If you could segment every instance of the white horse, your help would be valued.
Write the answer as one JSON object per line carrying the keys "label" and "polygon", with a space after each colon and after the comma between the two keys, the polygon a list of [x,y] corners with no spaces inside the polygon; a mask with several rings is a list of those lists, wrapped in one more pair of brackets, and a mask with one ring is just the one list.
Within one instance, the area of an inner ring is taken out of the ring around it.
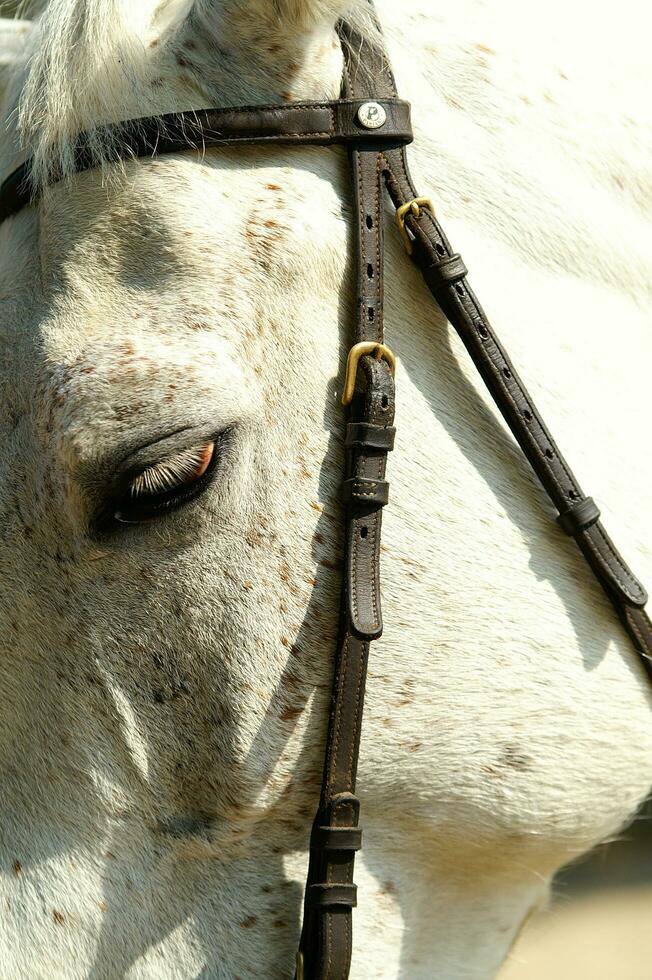
{"label": "white horse", "polygon": [[[342,414],[338,403],[353,303],[347,160],[341,149],[228,148],[105,167],[62,182],[0,228],[0,353],[1,883],[0,974],[4,980],[137,980],[291,977],[310,824],[318,793],[336,627],[341,529]],[[623,827],[652,783],[651,692],[631,645],[489,402],[470,364],[388,227],[388,341],[398,356],[398,447],[390,462],[393,501],[385,516],[384,581],[386,632],[373,651],[360,773],[366,845],[358,863],[353,978],[487,980],[496,974],[525,918],[545,901],[554,871]],[[401,93],[414,104],[416,175],[471,269],[471,280],[582,481],[603,505],[608,527],[642,579],[652,582],[649,503],[652,334],[647,316],[651,197],[646,155],[648,9],[636,0],[622,0],[617,17],[593,4],[413,0],[378,3]],[[69,171],[71,138],[93,124],[175,109],[338,96],[342,60],[333,27],[346,4],[337,0],[50,0],[39,20],[2,23],[2,77],[7,96],[2,178],[32,152],[39,183],[59,164]]]}

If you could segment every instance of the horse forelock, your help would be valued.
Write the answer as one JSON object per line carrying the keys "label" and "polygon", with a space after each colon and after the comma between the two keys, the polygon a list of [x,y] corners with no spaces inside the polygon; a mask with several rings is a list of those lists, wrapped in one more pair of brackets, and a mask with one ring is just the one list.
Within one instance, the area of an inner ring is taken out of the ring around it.
{"label": "horse forelock", "polygon": [[[365,0],[331,0],[323,5],[309,0],[277,0],[272,4],[258,0],[239,2],[211,0],[143,0],[136,5],[125,0],[52,0],[45,4],[27,4],[25,12],[39,12],[8,102],[23,156],[33,158],[32,179],[36,191],[53,178],[74,173],[76,138],[81,131],[90,133],[90,150],[100,166],[115,148],[115,136],[107,131],[108,124],[182,108],[201,108],[245,100],[262,101],[275,95],[267,86],[268,67],[265,57],[274,62],[282,52],[287,52],[286,84],[278,87],[279,100],[290,101],[301,48],[309,48],[314,63],[316,42],[325,50],[327,36],[341,15],[367,32],[377,30]],[[243,47],[262,59],[259,93],[236,69]],[[333,96],[316,86],[316,97]],[[306,98],[305,82],[296,96]]]}

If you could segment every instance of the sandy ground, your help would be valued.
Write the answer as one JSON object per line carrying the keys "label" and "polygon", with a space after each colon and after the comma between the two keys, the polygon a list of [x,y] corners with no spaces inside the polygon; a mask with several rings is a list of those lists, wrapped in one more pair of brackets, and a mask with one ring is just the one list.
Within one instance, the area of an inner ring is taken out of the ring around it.
{"label": "sandy ground", "polygon": [[523,932],[498,980],[652,980],[652,887],[607,890],[584,897],[574,897],[535,917]]}

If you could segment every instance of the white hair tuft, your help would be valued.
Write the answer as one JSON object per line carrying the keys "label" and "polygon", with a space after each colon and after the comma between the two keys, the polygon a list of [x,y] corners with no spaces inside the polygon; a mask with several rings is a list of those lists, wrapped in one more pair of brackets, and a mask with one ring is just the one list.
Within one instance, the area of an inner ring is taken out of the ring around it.
{"label": "white hair tuft", "polygon": [[[228,0],[220,8],[215,0],[70,0],[51,0],[47,4],[35,0],[27,5],[27,12],[37,12],[42,7],[28,50],[24,85],[18,99],[17,128],[21,146],[33,159],[32,179],[36,189],[46,184],[55,176],[68,176],[75,171],[75,138],[81,131],[90,134],[89,150],[99,165],[112,155],[108,124],[188,106],[169,106],[161,110],[161,91],[154,86],[166,40],[174,39],[174,30],[191,16],[199,26],[215,25],[228,7]],[[251,0],[254,15],[257,4],[266,18],[277,18],[284,32],[309,30],[312,24],[335,20],[343,14],[360,24],[371,24],[370,7],[366,0],[330,0],[322,4],[309,0]],[[212,96],[219,105],[219,91]]]}

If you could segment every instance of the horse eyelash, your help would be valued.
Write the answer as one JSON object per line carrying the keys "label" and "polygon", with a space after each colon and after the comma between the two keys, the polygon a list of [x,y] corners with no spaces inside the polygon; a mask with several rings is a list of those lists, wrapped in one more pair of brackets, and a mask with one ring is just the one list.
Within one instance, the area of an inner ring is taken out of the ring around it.
{"label": "horse eyelash", "polygon": [[145,470],[132,481],[128,492],[132,499],[148,496],[154,496],[189,484],[201,478],[206,472],[213,458],[215,450],[215,443],[211,442],[202,446],[187,449]]}

